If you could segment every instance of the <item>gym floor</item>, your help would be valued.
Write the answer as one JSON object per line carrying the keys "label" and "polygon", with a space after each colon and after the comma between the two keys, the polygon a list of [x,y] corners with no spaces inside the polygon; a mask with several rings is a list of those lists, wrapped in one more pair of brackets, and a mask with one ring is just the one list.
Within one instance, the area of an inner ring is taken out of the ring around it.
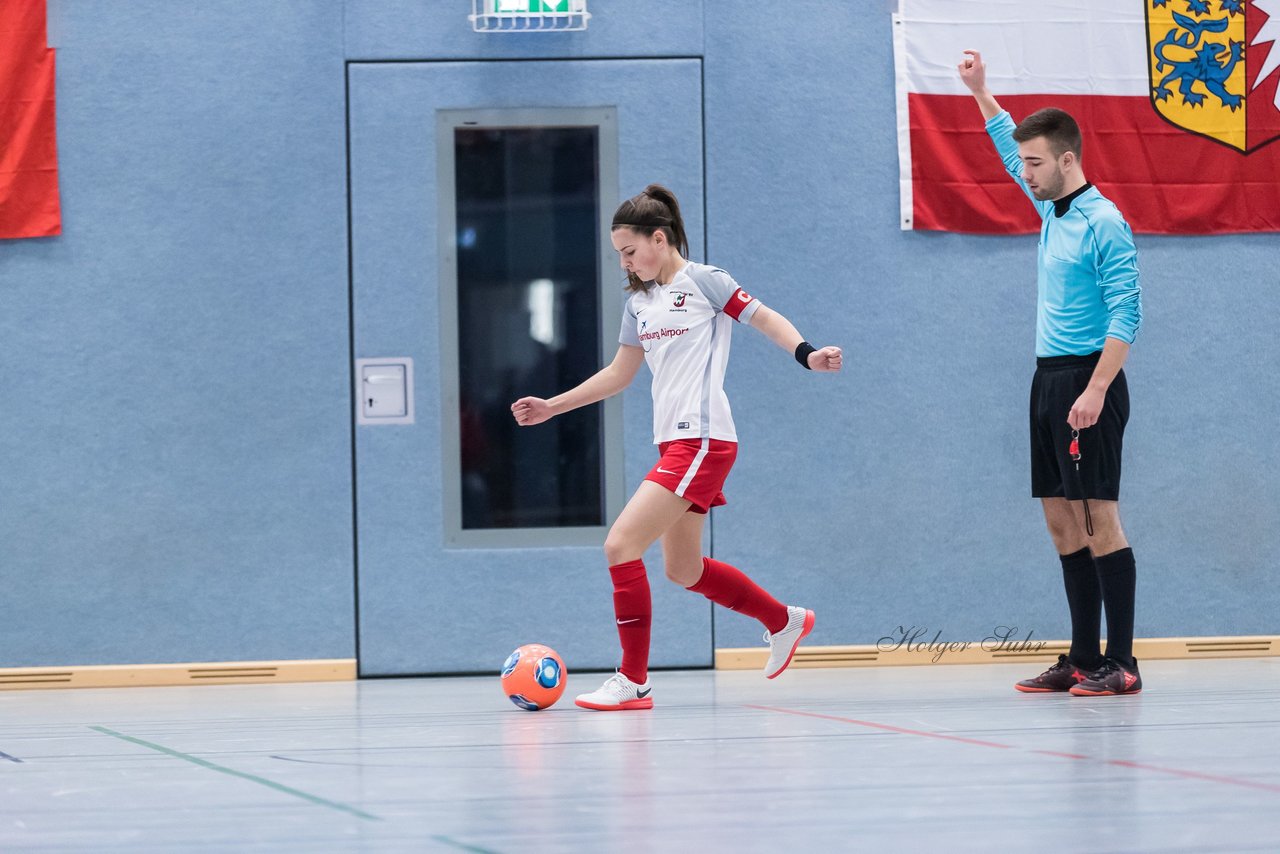
{"label": "gym floor", "polygon": [[597,687],[604,675],[570,673],[567,695],[551,710],[521,712],[501,695],[497,676],[298,684],[0,692],[0,851],[306,851],[645,852],[994,851],[1036,848],[1047,851],[1275,852],[1280,828],[1280,658],[1141,662],[1146,692],[1133,697],[1101,698],[1018,694],[1011,683],[1029,674],[1025,664],[791,670],[773,682],[745,671],[654,672],[654,710],[605,714],[577,709],[571,696]]}

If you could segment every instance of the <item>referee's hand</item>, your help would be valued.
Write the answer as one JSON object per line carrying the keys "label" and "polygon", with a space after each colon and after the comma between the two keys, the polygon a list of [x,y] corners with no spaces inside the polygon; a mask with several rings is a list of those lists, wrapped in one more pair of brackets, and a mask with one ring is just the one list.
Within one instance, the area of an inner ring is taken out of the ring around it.
{"label": "referee's hand", "polygon": [[840,370],[842,366],[842,352],[839,347],[827,346],[816,350],[808,355],[807,360],[808,367],[813,371],[828,372],[835,372]]}
{"label": "referee's hand", "polygon": [[966,87],[975,94],[982,92],[986,87],[986,67],[979,51],[973,50],[963,50],[967,57],[956,66],[960,77]]}
{"label": "referee's hand", "polygon": [[1074,430],[1082,430],[1095,425],[1100,417],[1105,401],[1105,392],[1093,389],[1087,389],[1077,398],[1070,411],[1068,417],[1068,423]]}

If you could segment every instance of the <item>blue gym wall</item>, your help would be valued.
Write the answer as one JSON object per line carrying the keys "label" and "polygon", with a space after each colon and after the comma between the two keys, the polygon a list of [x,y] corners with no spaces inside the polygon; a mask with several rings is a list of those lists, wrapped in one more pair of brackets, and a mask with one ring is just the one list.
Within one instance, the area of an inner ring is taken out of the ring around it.
{"label": "blue gym wall", "polygon": [[[818,607],[817,644],[870,643],[906,624],[969,640],[1008,624],[1047,639],[1067,636],[1057,561],[1028,488],[1025,403],[1032,365],[1035,237],[990,238],[900,232],[889,3],[594,2],[590,30],[576,35],[484,36],[470,33],[464,0],[209,0],[205,2],[49,0],[50,41],[58,50],[58,127],[64,235],[53,239],[0,242],[0,349],[8,390],[0,409],[0,666],[354,657],[356,652],[347,223],[345,60],[701,56],[704,78],[707,260],[728,268],[746,288],[789,316],[812,341],[845,346],[847,371],[838,377],[808,375],[751,329],[738,329],[728,384],[743,450],[713,522],[715,556],[739,565],[786,600]],[[1133,400],[1122,506],[1139,562],[1138,634],[1145,637],[1277,633],[1280,506],[1269,481],[1280,456],[1276,429],[1280,237],[1264,235],[1190,239],[1139,237],[1146,320],[1128,367]],[[759,628],[735,614],[716,613],[716,646],[756,645]],[[627,469],[653,453],[635,429],[627,429]],[[595,613],[600,588],[559,590]],[[628,395],[627,423],[648,423],[647,401]]]}
{"label": "blue gym wall", "polygon": [[0,617],[0,664],[8,666],[351,657],[353,650],[352,538],[341,5],[331,3],[50,0],[50,42],[56,47],[59,161],[64,233],[57,238],[0,242],[0,348],[6,391],[0,410],[0,562],[4,605]]}

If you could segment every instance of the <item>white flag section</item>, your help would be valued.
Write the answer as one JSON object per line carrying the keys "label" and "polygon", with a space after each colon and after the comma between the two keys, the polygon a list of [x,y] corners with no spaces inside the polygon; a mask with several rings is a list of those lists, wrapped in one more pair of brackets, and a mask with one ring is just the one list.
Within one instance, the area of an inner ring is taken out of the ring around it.
{"label": "white flag section", "polygon": [[893,20],[902,227],[992,233],[1035,231],[1039,219],[1004,171],[986,134],[980,112],[956,72],[966,49],[980,51],[987,66],[988,88],[1017,121],[1043,106],[1068,110],[1083,127],[1085,174],[1124,210],[1135,230],[1153,233],[1206,233],[1280,229],[1280,144],[1272,145],[1280,136],[1280,47],[1280,0],[935,0],[901,0]]}
{"label": "white flag section", "polygon": [[1148,75],[1145,53],[1134,49],[1133,38],[1146,39],[1142,1],[1123,0],[1040,0],[1036,2],[939,0],[901,0],[894,26],[903,28],[902,51],[896,58],[897,88],[919,93],[969,95],[955,72],[964,49],[980,50],[987,62],[989,86],[999,94],[1098,94],[1146,96]]}

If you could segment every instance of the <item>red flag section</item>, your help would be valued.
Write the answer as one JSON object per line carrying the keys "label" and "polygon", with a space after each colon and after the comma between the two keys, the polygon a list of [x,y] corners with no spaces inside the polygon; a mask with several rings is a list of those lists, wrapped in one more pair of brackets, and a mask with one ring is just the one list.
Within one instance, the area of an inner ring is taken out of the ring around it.
{"label": "red flag section", "polygon": [[[1175,127],[1156,114],[1147,98],[1119,96],[1077,96],[1057,94],[998,96],[999,103],[1018,121],[1045,105],[1059,107],[1077,117],[1082,129],[1082,164],[1086,177],[1117,205],[1135,232],[1154,234],[1206,234],[1280,230],[1280,139],[1247,155]],[[986,133],[980,113],[971,97],[911,94],[910,103],[914,228],[979,233],[1035,233],[1041,221],[1026,196],[1006,173]]]}
{"label": "red flag section", "polygon": [[58,184],[54,88],[55,74],[55,53],[46,46],[46,0],[0,0],[0,238],[46,237],[59,234],[61,230]]}

